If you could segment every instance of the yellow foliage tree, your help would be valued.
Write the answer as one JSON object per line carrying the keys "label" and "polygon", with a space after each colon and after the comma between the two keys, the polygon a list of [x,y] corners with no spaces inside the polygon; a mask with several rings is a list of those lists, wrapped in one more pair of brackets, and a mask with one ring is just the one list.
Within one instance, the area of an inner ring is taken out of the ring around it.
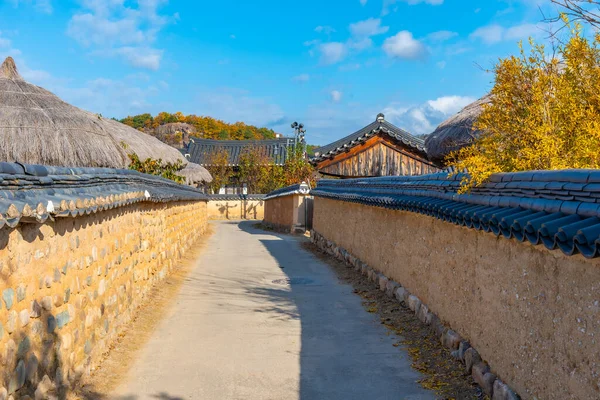
{"label": "yellow foliage tree", "polygon": [[463,192],[486,181],[492,173],[531,170],[553,170],[575,168],[600,168],[600,71],[600,33],[592,39],[585,38],[580,27],[570,27],[569,40],[559,46],[549,55],[544,46],[535,43],[530,39],[531,50],[526,53],[521,43],[519,55],[501,59],[495,67],[495,84],[491,92],[492,100],[483,110],[474,128],[485,132],[473,144],[449,155],[449,164],[459,170],[467,170],[470,176],[463,178]]}

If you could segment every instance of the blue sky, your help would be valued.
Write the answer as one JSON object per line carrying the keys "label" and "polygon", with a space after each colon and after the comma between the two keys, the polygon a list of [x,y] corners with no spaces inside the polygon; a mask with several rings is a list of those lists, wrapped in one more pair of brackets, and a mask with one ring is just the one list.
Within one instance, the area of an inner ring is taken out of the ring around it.
{"label": "blue sky", "polygon": [[429,133],[442,121],[490,89],[494,78],[483,69],[491,68],[498,58],[517,52],[517,42],[530,36],[543,40],[547,37],[539,6],[547,15],[557,15],[556,9],[546,0],[307,0],[300,2],[276,0],[263,1],[87,0],[0,0],[0,57],[12,55],[25,78],[54,92],[72,104],[108,117],[122,117],[143,112],[178,111],[212,116],[230,122],[240,121],[273,128],[281,133],[290,134],[289,124],[295,120],[305,123],[309,143],[324,144],[355,131],[374,120],[377,112],[384,112],[388,120],[414,133]]}

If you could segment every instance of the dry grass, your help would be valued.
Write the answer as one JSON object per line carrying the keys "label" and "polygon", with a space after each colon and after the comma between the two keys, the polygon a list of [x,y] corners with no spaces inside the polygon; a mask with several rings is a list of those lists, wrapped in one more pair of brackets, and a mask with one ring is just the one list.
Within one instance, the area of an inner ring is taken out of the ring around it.
{"label": "dry grass", "polygon": [[[137,312],[135,318],[124,330],[120,335],[118,340],[111,348],[93,374],[84,380],[74,392],[69,395],[68,399],[79,399],[94,400],[107,399],[112,391],[126,378],[128,370],[136,358],[138,351],[142,349],[152,335],[158,325],[169,311],[181,287],[189,273],[195,266],[200,253],[204,250],[210,237],[214,232],[213,226],[209,224],[206,232],[184,256],[175,270],[159,285],[155,285],[141,307],[144,307],[143,312]],[[151,302],[152,308],[143,306]]]}
{"label": "dry grass", "polygon": [[376,314],[380,317],[381,323],[392,332],[402,339],[393,345],[406,350],[412,359],[412,367],[426,376],[418,382],[425,388],[432,390],[438,395],[438,399],[486,399],[481,390],[474,382],[471,376],[464,374],[464,366],[457,360],[452,357],[449,350],[442,346],[439,340],[428,326],[422,323],[409,308],[402,305],[382,292],[376,284],[335,258],[322,252],[313,244],[305,241],[304,247],[332,267],[342,281],[353,286],[356,294],[362,297],[362,303],[367,312]]}

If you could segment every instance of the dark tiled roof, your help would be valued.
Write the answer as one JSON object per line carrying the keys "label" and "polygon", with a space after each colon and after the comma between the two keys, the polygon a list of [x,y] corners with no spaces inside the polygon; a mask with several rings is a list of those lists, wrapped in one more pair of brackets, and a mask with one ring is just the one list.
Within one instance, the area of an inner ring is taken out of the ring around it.
{"label": "dark tiled roof", "polygon": [[267,194],[264,200],[268,200],[273,198],[291,195],[296,194],[309,194],[310,188],[308,185],[295,184],[282,188],[278,189]]}
{"label": "dark tiled roof", "polygon": [[283,165],[287,157],[288,147],[294,147],[294,138],[283,138],[268,140],[251,141],[247,140],[217,140],[197,138],[192,138],[187,151],[190,155],[189,161],[205,166],[210,162],[210,156],[218,151],[225,150],[229,155],[229,164],[233,166],[239,165],[239,158],[244,149],[251,148],[259,149],[261,153],[272,159],[275,164],[279,165]]}
{"label": "dark tiled roof", "polygon": [[187,185],[181,185],[166,179],[129,170],[102,168],[70,168],[0,162],[0,228],[4,226],[15,227],[22,221],[43,223],[49,218],[86,215],[94,212],[123,206],[138,202],[165,202],[185,200],[206,200],[206,196],[197,190]]}
{"label": "dark tiled roof", "polygon": [[250,200],[264,200],[266,196],[265,194],[249,194],[245,196],[241,194],[212,194],[208,196],[208,201],[224,201],[245,200],[243,199]]}
{"label": "dark tiled roof", "polygon": [[461,178],[460,174],[450,178],[443,173],[413,177],[393,177],[340,180],[321,180],[311,193],[315,196],[425,214],[452,223],[522,241],[527,241],[535,245],[542,244],[549,249],[559,249],[569,256],[580,252],[584,257],[592,258],[600,255],[600,170],[565,170],[561,171],[534,171],[493,175],[488,183],[473,189],[470,194],[457,194]]}
{"label": "dark tiled roof", "polygon": [[384,120],[381,113],[377,120],[356,132],[325,146],[315,149],[315,153],[320,155],[313,157],[313,161],[318,162],[330,156],[350,149],[366,141],[367,139],[380,133],[386,134],[392,138],[399,141],[411,149],[426,156],[425,144],[423,140],[412,135],[406,131]]}

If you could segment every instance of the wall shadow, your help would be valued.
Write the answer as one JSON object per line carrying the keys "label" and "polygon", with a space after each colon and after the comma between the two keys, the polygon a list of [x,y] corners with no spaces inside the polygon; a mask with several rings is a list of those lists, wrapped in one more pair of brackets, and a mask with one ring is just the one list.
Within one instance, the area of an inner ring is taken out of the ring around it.
{"label": "wall shadow", "polygon": [[312,254],[301,248],[301,242],[308,239],[256,229],[252,222],[245,221],[238,224],[240,229],[251,235],[262,235],[259,241],[276,261],[286,277],[285,285],[280,282],[271,285],[259,283],[246,289],[248,295],[263,301],[259,312],[275,313],[278,319],[292,319],[300,321],[301,348],[299,356],[300,369],[299,386],[299,400],[327,399],[435,399],[434,395],[421,387],[417,382],[422,376],[412,369],[409,356],[392,345],[399,340],[382,327],[379,318],[365,311],[358,296],[354,295],[352,287],[340,282],[334,272]]}

